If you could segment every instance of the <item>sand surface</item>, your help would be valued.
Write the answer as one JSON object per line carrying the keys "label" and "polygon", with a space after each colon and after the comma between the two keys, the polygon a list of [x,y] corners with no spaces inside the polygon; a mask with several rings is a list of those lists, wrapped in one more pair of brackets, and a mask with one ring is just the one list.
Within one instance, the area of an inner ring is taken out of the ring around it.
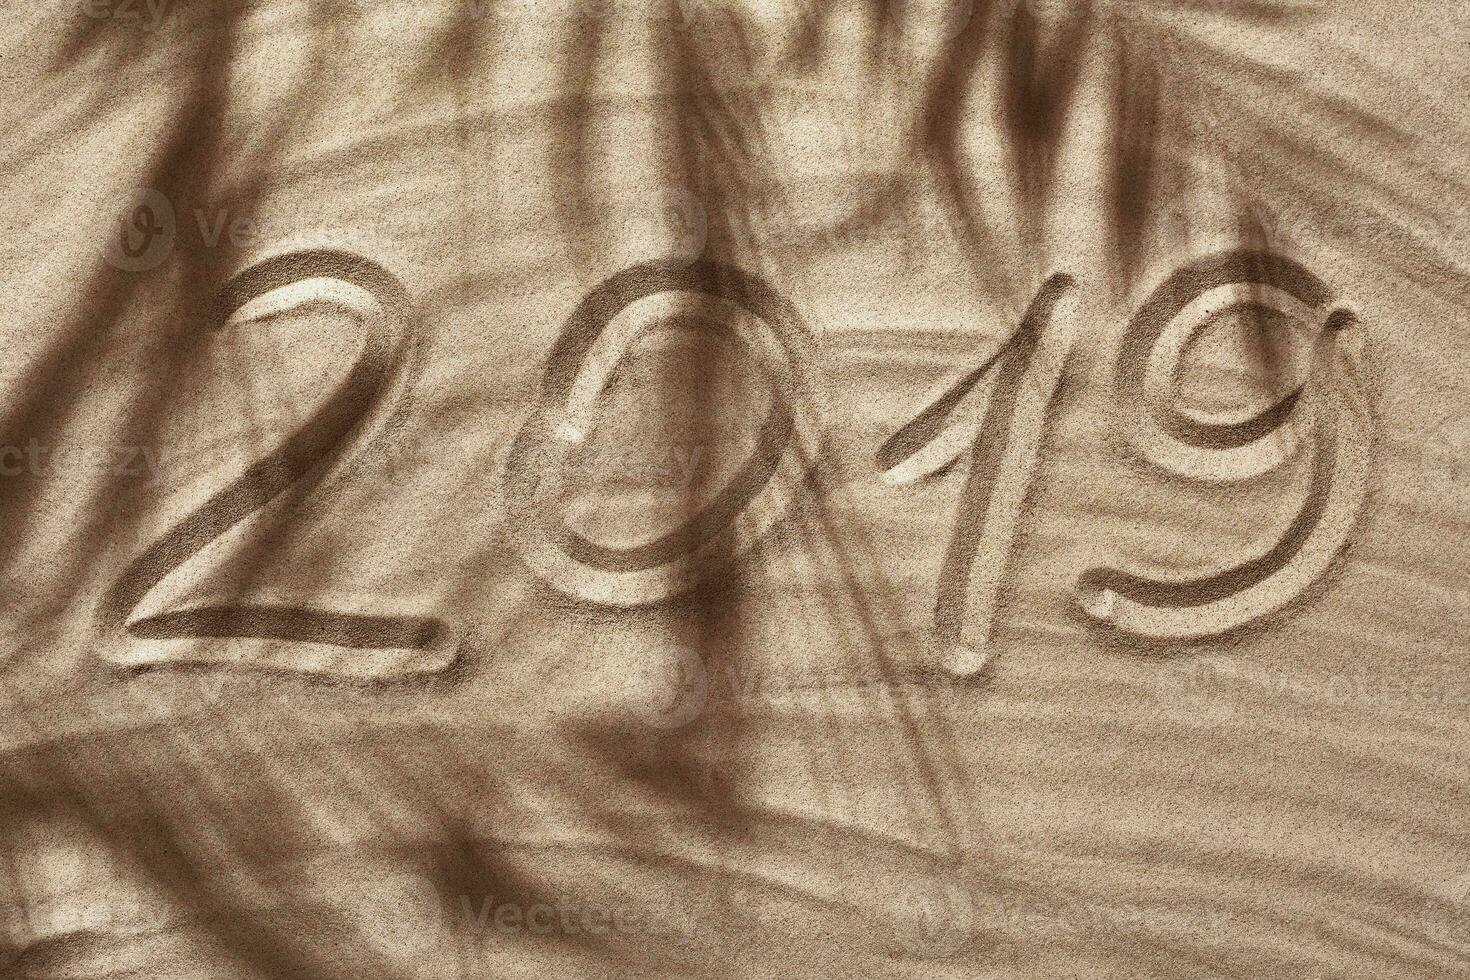
{"label": "sand surface", "polygon": [[1467,366],[1470,8],[1455,3],[1008,2],[817,5],[586,3],[37,0],[0,20],[4,217],[0,245],[0,964],[24,977],[534,977],[1434,978],[1470,975],[1470,682],[1462,666],[1470,617],[1470,370]]}

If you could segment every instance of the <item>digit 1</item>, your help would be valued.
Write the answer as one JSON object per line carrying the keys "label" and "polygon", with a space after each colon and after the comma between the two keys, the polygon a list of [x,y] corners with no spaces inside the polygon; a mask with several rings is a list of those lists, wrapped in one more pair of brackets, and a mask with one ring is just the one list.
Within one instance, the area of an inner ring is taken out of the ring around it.
{"label": "digit 1", "polygon": [[[991,659],[990,641],[1005,573],[1010,563],[1020,513],[1035,474],[1047,415],[1060,389],[1064,367],[1078,337],[1074,280],[1055,274],[1045,282],[1008,341],[984,363],[952,383],[881,447],[876,457],[886,483],[901,485],[935,475],[953,465],[969,446],[970,467],[939,577],[934,629],[942,664],[954,675],[976,676]],[[983,403],[983,415],[973,435],[960,408],[973,394],[977,412]]]}

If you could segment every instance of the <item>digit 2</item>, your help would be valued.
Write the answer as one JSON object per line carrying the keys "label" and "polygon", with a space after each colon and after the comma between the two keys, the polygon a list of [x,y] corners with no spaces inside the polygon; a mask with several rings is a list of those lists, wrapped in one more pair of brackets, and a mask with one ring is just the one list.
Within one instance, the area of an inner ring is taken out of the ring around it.
{"label": "digit 2", "polygon": [[[131,668],[183,664],[263,668],[373,679],[443,670],[454,658],[454,642],[444,622],[423,616],[355,614],[283,605],[245,604],[140,610],[152,593],[169,579],[197,581],[237,553],[223,538],[269,507],[284,513],[308,495],[322,490],[392,424],[394,404],[406,394],[405,356],[413,342],[411,303],[404,287],[391,273],[366,258],[347,252],[325,249],[294,252],[265,259],[237,273],[219,290],[212,322],[222,327],[298,306],[303,294],[353,313],[363,327],[363,343],[353,365],[322,405],[274,450],[172,527],[130,564],[103,599],[101,613],[108,636],[124,635],[121,644],[103,656],[114,665]],[[202,562],[205,567],[190,575],[184,567]]]}

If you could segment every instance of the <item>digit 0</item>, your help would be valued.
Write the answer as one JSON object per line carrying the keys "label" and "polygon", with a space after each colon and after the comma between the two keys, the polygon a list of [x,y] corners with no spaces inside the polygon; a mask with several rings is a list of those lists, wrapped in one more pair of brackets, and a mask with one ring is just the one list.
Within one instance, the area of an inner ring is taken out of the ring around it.
{"label": "digit 0", "polygon": [[[533,573],[564,594],[602,604],[627,607],[652,604],[691,589],[715,569],[751,549],[789,508],[795,492],[806,485],[821,449],[816,411],[806,402],[810,388],[802,374],[810,361],[811,335],[795,309],[766,282],[744,270],[708,261],[687,264],[646,263],[624,270],[598,286],[575,308],[550,354],[538,403],[513,443],[504,468],[505,504],[512,543]],[[772,394],[771,408],[759,432],[755,450],[711,501],[675,528],[650,541],[630,547],[613,547],[595,542],[568,526],[562,498],[568,459],[602,421],[605,396],[617,370],[644,337],[672,322],[729,342],[760,371]]]}

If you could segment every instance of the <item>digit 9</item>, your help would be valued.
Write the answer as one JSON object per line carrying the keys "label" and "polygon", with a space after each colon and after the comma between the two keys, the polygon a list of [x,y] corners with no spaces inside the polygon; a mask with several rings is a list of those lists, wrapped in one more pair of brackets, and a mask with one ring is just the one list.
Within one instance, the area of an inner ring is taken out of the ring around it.
{"label": "digit 9", "polygon": [[[1309,472],[1306,494],[1282,534],[1256,554],[1211,574],[1162,578],[1103,565],[1086,570],[1078,579],[1077,596],[1082,611],[1094,622],[1139,638],[1168,641],[1224,634],[1287,606],[1319,578],[1349,541],[1367,495],[1372,427],[1362,376],[1362,336],[1355,314],[1334,304],[1330,290],[1313,274],[1291,259],[1261,251],[1234,251],[1203,258],[1178,269],[1152,293],[1127,326],[1113,367],[1112,392],[1119,425],[1133,454],[1184,482],[1222,484],[1260,479],[1299,459]],[[1210,412],[1180,406],[1180,374],[1186,353],[1209,327],[1235,311],[1286,320],[1308,346],[1305,374],[1262,409]]]}

